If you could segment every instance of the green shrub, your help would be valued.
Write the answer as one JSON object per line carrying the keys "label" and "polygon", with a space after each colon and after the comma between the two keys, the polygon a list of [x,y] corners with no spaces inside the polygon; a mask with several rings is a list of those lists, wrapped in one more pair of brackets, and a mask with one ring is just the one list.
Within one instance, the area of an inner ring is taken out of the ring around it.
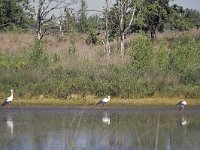
{"label": "green shrub", "polygon": [[192,38],[189,38],[187,42],[183,43],[180,41],[174,45],[174,48],[170,56],[170,66],[173,71],[180,74],[180,82],[184,84],[194,84],[198,82],[199,84],[199,77],[200,55],[200,50],[199,52],[200,47],[200,43]]}
{"label": "green shrub", "polygon": [[33,48],[31,49],[31,53],[29,57],[28,64],[29,65],[33,67],[44,66],[42,67],[47,67],[49,63],[49,59],[48,61],[49,58],[46,53],[44,53],[43,45],[42,42],[37,39],[35,39]]}
{"label": "green shrub", "polygon": [[169,57],[168,53],[169,53],[165,43],[161,41],[159,45],[153,49],[153,55],[152,64],[155,70],[163,71],[165,72],[169,70],[167,70],[168,68],[168,63]]}
{"label": "green shrub", "polygon": [[148,70],[151,66],[152,60],[151,62],[153,55],[153,48],[152,43],[149,37],[141,35],[139,37],[132,42],[131,52],[132,62],[133,67],[134,67],[139,71],[143,71]]}

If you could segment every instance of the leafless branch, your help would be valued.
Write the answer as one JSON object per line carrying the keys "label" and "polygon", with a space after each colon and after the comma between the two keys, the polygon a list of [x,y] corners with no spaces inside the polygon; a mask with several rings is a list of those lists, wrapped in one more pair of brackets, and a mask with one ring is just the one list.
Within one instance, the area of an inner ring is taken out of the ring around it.
{"label": "leafless branch", "polygon": [[58,5],[59,6],[64,2],[62,1],[56,5],[48,10],[49,11],[43,11],[41,15],[41,16],[45,17],[53,10],[58,9]]}
{"label": "leafless branch", "polygon": [[134,6],[131,17],[128,27],[123,31],[126,33],[127,33],[127,32],[130,28],[133,22],[136,10],[136,6]]}
{"label": "leafless branch", "polygon": [[44,25],[49,22],[54,18],[52,17],[50,18],[49,19],[42,22],[41,25]]}
{"label": "leafless branch", "polygon": [[[37,19],[37,35],[39,40],[41,40],[44,35],[45,35],[46,31],[44,30],[43,32],[42,26],[46,24],[52,20],[53,20],[53,16],[50,17],[52,18],[47,19],[47,16],[53,11],[57,9],[65,8],[76,3],[78,1],[76,0],[71,0],[71,1],[67,3],[66,0],[39,0],[38,4]],[[57,18],[59,18],[58,16]]]}

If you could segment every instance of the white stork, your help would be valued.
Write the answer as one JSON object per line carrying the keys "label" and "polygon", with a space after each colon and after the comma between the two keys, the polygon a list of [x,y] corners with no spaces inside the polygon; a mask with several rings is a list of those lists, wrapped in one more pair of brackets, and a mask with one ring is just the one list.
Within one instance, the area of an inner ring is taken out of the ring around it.
{"label": "white stork", "polygon": [[187,104],[187,102],[185,101],[181,101],[176,104],[178,106],[179,110],[179,111],[184,110]]}
{"label": "white stork", "polygon": [[7,105],[11,103],[13,99],[13,89],[11,89],[11,96],[5,99],[5,100],[2,104],[1,106],[3,106]]}
{"label": "white stork", "polygon": [[98,103],[95,104],[97,105],[101,104],[105,105],[106,103],[110,101],[110,96],[107,97],[109,98],[105,98],[101,99]]}

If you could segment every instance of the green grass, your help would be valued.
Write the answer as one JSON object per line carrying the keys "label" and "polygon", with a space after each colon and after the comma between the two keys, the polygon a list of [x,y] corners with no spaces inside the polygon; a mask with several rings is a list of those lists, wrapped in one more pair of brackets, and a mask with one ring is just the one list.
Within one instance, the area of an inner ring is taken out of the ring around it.
{"label": "green grass", "polygon": [[[11,105],[14,106],[51,106],[70,107],[74,107],[72,106],[81,107],[92,107],[99,108],[103,107],[99,105],[97,106],[96,104],[100,98],[92,97],[88,97],[90,98],[82,99],[74,99],[76,98],[68,99],[51,99],[47,98],[35,99],[17,99],[19,98],[14,99]],[[111,101],[105,106],[108,107],[121,107],[147,106],[174,106],[182,99],[180,98],[152,98],[132,99],[125,99],[115,98],[111,98]],[[184,99],[188,102],[188,106],[200,106],[200,100],[198,99]]]}

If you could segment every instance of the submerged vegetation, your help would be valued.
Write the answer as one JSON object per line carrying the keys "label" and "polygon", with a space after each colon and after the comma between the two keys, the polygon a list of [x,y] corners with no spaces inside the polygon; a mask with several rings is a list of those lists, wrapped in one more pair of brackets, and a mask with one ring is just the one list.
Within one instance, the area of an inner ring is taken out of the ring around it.
{"label": "submerged vegetation", "polygon": [[[156,46],[152,44],[151,40],[147,35],[141,34],[134,36],[134,40],[130,40],[125,44],[130,48],[126,55],[122,56],[116,54],[114,42],[111,48],[111,53],[108,59],[104,56],[102,46],[87,46],[81,42],[82,36],[75,46],[77,50],[72,54],[68,52],[65,36],[46,38],[44,43],[40,43],[32,37],[33,45],[26,43],[26,39],[22,39],[25,44],[23,48],[12,50],[12,46],[20,42],[19,35],[12,34],[15,39],[10,39],[10,46],[7,50],[1,48],[0,59],[0,96],[3,98],[12,87],[15,91],[15,96],[22,98],[37,98],[41,97],[48,98],[59,98],[63,99],[77,97],[83,99],[90,95],[102,96],[107,95],[120,98],[140,98],[156,96],[169,97],[200,98],[200,49],[199,34],[189,31],[186,33],[177,33],[178,36],[172,36],[170,37],[166,35],[160,38],[160,42]],[[2,47],[6,39],[1,35],[1,43]],[[66,44],[59,51],[58,45]]]}

